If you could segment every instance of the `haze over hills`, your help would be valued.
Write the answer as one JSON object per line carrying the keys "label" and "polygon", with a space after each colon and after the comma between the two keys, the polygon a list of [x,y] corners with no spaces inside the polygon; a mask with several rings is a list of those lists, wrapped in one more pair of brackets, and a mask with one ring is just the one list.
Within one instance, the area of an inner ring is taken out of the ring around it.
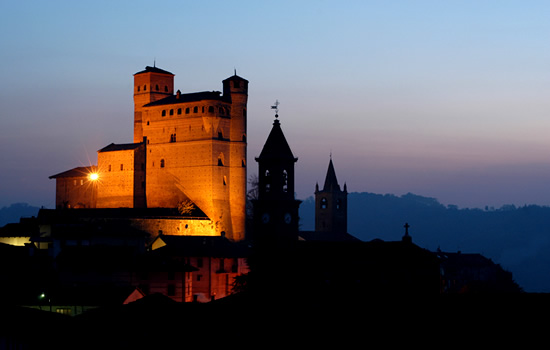
{"label": "haze over hills", "polygon": [[[505,269],[512,272],[514,280],[527,292],[550,292],[550,281],[547,277],[550,271],[550,207],[533,205],[519,207],[508,205],[497,208],[473,209],[461,209],[451,205],[445,206],[435,199],[409,193],[401,196],[390,194],[358,193],[348,193],[348,232],[363,241],[378,239],[386,241],[400,240],[404,233],[404,223],[410,223],[409,232],[415,244],[432,251],[439,249],[448,252],[479,253],[499,264]],[[12,222],[19,222],[19,218],[36,216],[40,208],[31,206],[25,203],[16,203],[0,209],[0,227]],[[314,198],[309,196],[300,204],[301,230],[314,230]]]}
{"label": "haze over hills", "polygon": [[[400,240],[404,234],[403,224],[410,223],[409,232],[415,244],[432,251],[439,249],[448,252],[479,253],[499,264],[506,270],[512,272],[515,281],[527,292],[550,292],[550,279],[547,278],[550,268],[550,207],[533,205],[518,207],[507,205],[497,209],[492,208],[480,209],[460,209],[452,205],[444,206],[435,199],[409,193],[401,196],[389,194],[357,193],[349,193],[348,198],[348,229],[349,233],[364,241],[379,239],[387,241]],[[300,207],[301,230],[314,230],[314,198],[310,197],[303,201]]]}

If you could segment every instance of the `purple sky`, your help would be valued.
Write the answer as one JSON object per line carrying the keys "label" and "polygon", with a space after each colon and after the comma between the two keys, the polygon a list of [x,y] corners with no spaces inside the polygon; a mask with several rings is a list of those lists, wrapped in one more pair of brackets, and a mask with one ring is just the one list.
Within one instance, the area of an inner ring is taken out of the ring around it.
{"label": "purple sky", "polygon": [[258,171],[253,158],[258,155],[272,125],[272,103],[279,99],[281,125],[297,158],[297,197],[303,199],[313,194],[316,181],[322,184],[331,152],[339,181],[348,183],[348,191],[401,194],[409,192],[437,198],[441,203],[469,207],[534,204],[550,205],[550,21],[550,3],[546,1],[287,1],[267,2],[245,1],[164,2],[135,1],[50,1],[1,2],[0,7],[0,77],[0,137],[2,174],[0,178],[0,207],[16,202],[54,207],[55,183],[47,177],[74,167],[97,163],[96,151],[110,143],[131,143],[133,128],[132,75],[155,61],[157,66],[175,74],[175,88],[185,92],[221,90],[221,81],[236,72],[250,81],[248,134],[249,175]]}

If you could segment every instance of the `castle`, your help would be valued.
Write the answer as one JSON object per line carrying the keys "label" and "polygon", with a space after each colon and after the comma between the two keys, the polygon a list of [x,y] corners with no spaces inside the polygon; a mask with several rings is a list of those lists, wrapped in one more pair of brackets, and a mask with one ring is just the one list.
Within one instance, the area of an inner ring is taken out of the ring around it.
{"label": "castle", "polygon": [[[245,237],[245,214],[247,171],[246,167],[247,143],[246,139],[248,82],[236,74],[222,81],[224,92],[212,91],[190,93],[174,92],[174,74],[156,67],[147,66],[144,70],[134,74],[134,143],[122,144],[111,144],[99,150],[97,166],[79,167],[51,176],[56,182],[56,208],[156,208],[156,214],[149,214],[133,222],[140,228],[150,233],[201,236],[224,236],[233,241],[242,241]],[[171,220],[158,220],[168,216]]]}

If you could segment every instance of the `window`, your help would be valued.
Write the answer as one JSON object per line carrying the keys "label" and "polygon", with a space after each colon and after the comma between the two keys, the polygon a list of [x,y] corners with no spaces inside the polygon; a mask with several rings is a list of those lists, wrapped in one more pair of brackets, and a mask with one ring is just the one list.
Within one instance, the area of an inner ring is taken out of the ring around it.
{"label": "window", "polygon": [[214,107],[213,106],[209,106],[208,111],[210,113],[214,113]]}
{"label": "window", "polygon": [[183,114],[182,113],[182,109],[180,108],[178,108],[177,113],[179,115]]}
{"label": "window", "polygon": [[242,161],[242,167],[246,167],[246,164],[244,158]]}
{"label": "window", "polygon": [[171,108],[170,113],[171,116],[174,115],[174,110],[172,109]]}
{"label": "window", "polygon": [[225,161],[224,158],[224,157],[223,153],[220,153],[218,157],[218,166],[223,166]]}
{"label": "window", "polygon": [[147,89],[145,84],[143,90],[146,91]]}
{"label": "window", "polygon": [[140,86],[137,86],[137,91],[140,92]]}
{"label": "window", "polygon": [[246,142],[246,136],[247,135],[243,134],[242,139],[243,142]]}
{"label": "window", "polygon": [[193,109],[193,113],[198,113],[198,108],[196,105]]}
{"label": "window", "polygon": [[168,86],[165,86],[165,92],[168,92]]}
{"label": "window", "polygon": [[321,209],[326,209],[327,207],[327,200],[326,198],[322,198],[321,201]]}
{"label": "window", "polygon": [[146,125],[150,125],[150,122],[148,121],[147,120]]}
{"label": "window", "polygon": [[227,184],[227,177],[225,176],[223,176],[223,185],[226,186]]}
{"label": "window", "polygon": [[165,161],[166,160],[162,159],[160,161],[160,167],[163,168],[165,167]]}
{"label": "window", "polygon": [[234,88],[240,88],[240,81],[236,80],[233,82]]}
{"label": "window", "polygon": [[111,166],[109,163],[108,168],[109,173],[111,170]]}
{"label": "window", "polygon": [[155,88],[157,92],[158,90],[159,92],[159,87],[157,83]]}
{"label": "window", "polygon": [[219,140],[223,140],[223,134],[220,130],[218,133],[218,138]]}
{"label": "window", "polygon": [[123,164],[120,165],[120,170],[123,171]]}
{"label": "window", "polygon": [[162,115],[163,117],[166,116],[166,110],[162,110]]}
{"label": "window", "polygon": [[288,175],[286,170],[283,170],[282,179],[283,186],[282,188],[283,192],[287,192],[288,190]]}
{"label": "window", "polygon": [[72,314],[71,309],[72,308],[58,308],[56,309],[56,313],[57,313],[65,315],[70,315]]}
{"label": "window", "polygon": [[340,209],[341,205],[341,201],[339,198],[336,203],[336,209]]}
{"label": "window", "polygon": [[176,134],[174,133],[175,134],[171,134],[170,141],[171,142],[176,142]]}
{"label": "window", "polygon": [[83,179],[80,180],[80,185],[83,185]]}
{"label": "window", "polygon": [[188,108],[185,109],[185,114],[189,114],[190,113],[190,109]]}

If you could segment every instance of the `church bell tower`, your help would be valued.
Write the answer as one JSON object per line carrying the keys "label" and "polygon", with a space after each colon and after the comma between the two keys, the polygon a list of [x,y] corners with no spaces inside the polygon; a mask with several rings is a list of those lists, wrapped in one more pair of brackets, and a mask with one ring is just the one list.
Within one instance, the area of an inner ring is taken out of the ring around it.
{"label": "church bell tower", "polygon": [[331,156],[329,163],[324,185],[321,191],[317,183],[315,193],[315,232],[328,232],[336,235],[347,233],[347,187],[345,183],[343,191],[339,186]]}
{"label": "church bell tower", "polygon": [[276,113],[272,129],[261,152],[260,156],[256,158],[259,168],[258,180],[259,184],[258,197],[254,202],[254,238],[269,242],[289,242],[296,241],[298,237],[298,227],[299,219],[298,212],[300,201],[295,199],[294,165],[298,159],[294,157],[281,128],[281,124]]}

